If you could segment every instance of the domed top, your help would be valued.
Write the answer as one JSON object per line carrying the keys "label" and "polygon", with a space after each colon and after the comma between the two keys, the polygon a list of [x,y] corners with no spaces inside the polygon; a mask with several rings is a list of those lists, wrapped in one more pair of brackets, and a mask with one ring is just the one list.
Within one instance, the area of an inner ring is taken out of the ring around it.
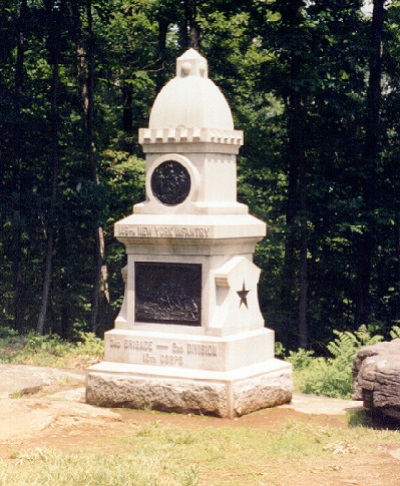
{"label": "domed top", "polygon": [[176,77],[167,83],[157,96],[151,111],[149,129],[188,128],[204,128],[228,130],[234,130],[233,120],[230,108],[224,96],[216,85],[208,77],[207,60],[194,49],[190,49],[177,59]]}

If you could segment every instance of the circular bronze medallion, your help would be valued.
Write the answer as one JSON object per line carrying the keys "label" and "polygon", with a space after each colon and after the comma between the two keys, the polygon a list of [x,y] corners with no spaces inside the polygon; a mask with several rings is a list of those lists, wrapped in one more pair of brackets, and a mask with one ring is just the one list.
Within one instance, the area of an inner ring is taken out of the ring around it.
{"label": "circular bronze medallion", "polygon": [[191,181],[189,171],[181,164],[172,160],[161,163],[154,171],[151,178],[151,189],[155,197],[163,204],[173,206],[184,202],[189,194],[191,186]]}

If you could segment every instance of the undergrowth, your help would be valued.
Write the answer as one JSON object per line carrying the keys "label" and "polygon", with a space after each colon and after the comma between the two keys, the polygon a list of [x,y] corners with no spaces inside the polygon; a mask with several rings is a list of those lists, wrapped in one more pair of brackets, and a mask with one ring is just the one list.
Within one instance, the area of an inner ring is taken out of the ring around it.
{"label": "undergrowth", "polygon": [[79,332],[78,339],[76,342],[70,342],[63,340],[57,335],[39,335],[35,333],[30,333],[25,336],[19,336],[18,333],[7,328],[0,329],[0,364],[19,364],[45,366],[50,366],[70,369],[75,368],[82,369],[101,360],[104,353],[104,348],[103,341],[92,333]]}
{"label": "undergrowth", "polygon": [[[326,396],[334,398],[351,398],[353,378],[352,373],[352,366],[357,353],[360,348],[378,343],[383,340],[383,336],[379,335],[372,335],[364,324],[356,332],[344,331],[333,331],[337,337],[327,345],[327,349],[330,355],[329,357],[315,357],[313,351],[308,351],[301,349],[295,352],[291,351],[286,359],[293,364],[294,389],[299,392]],[[400,328],[394,325],[390,334],[393,339],[400,337]]]}

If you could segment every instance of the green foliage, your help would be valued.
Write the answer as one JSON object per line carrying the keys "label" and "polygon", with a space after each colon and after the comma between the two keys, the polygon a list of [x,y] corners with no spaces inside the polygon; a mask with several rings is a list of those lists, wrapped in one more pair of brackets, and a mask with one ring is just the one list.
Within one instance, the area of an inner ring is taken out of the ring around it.
{"label": "green foliage", "polygon": [[18,332],[6,326],[2,327],[0,327],[0,339],[7,340],[9,340],[17,337],[18,336]]}
{"label": "green foliage", "polygon": [[310,350],[304,350],[303,348],[299,348],[297,352],[289,351],[289,356],[287,359],[293,366],[295,370],[303,370],[308,368],[312,364],[313,360],[314,351]]}
{"label": "green foliage", "polygon": [[333,332],[337,337],[326,346],[331,356],[326,358],[322,357],[313,357],[313,352],[300,349],[296,352],[290,352],[287,360],[293,364],[294,370],[294,377],[295,387],[300,391],[304,393],[320,395],[336,398],[350,398],[352,393],[352,385],[353,381],[352,370],[353,363],[358,350],[362,347],[374,344],[383,340],[382,335],[371,335],[366,326],[362,326],[356,331],[352,332],[348,331],[342,332],[334,330]]}
{"label": "green foliage", "polygon": [[276,357],[283,357],[285,354],[286,349],[285,348],[281,342],[277,341],[276,341],[274,345],[274,353]]}
{"label": "green foliage", "polygon": [[[399,232],[400,224],[400,178],[398,167],[400,144],[399,34],[400,12],[399,2],[387,3],[382,67],[384,72],[379,140],[381,151],[373,180],[377,206],[366,214],[363,190],[371,170],[363,156],[371,19],[362,14],[362,1],[292,2],[285,0],[255,2],[144,0],[135,3],[124,0],[92,2],[91,18],[84,0],[57,2],[26,2],[8,1],[0,9],[1,38],[0,101],[0,259],[2,263],[0,294],[2,323],[22,335],[35,329],[39,310],[50,216],[51,183],[53,117],[52,108],[54,53],[58,49],[59,82],[56,107],[59,166],[53,257],[50,299],[45,332],[74,340],[77,323],[82,331],[87,331],[93,296],[94,252],[94,230],[99,224],[103,228],[111,303],[100,317],[110,325],[120,306],[124,289],[120,272],[125,263],[124,248],[113,238],[113,222],[131,213],[134,204],[144,199],[145,166],[136,130],[146,126],[155,94],[174,74],[175,59],[187,45],[190,35],[189,6],[196,4],[196,22],[201,31],[200,50],[208,59],[210,76],[222,90],[231,105],[236,127],[245,131],[245,142],[238,159],[238,199],[249,206],[251,213],[268,223],[268,235],[256,248],[255,262],[262,270],[259,287],[259,302],[267,325],[273,329],[284,348],[293,349],[298,346],[299,258],[299,216],[287,226],[290,191],[299,194],[298,184],[290,184],[290,167],[300,154],[290,154],[292,98],[299,97],[307,183],[307,274],[309,342],[327,343],[334,328],[341,322],[340,331],[354,327],[357,280],[358,242],[373,221],[373,253],[371,262],[370,325],[386,336],[391,326],[398,323],[400,298]],[[93,139],[88,141],[84,82],[93,67]],[[98,184],[91,175],[92,154],[97,168]],[[286,243],[293,238],[292,256]],[[291,255],[287,272],[284,259]],[[95,45],[92,60],[89,46]],[[99,336],[107,326],[101,323]]]}
{"label": "green foliage", "polygon": [[17,336],[15,332],[10,331],[8,335],[0,338],[0,363],[37,365],[42,366],[53,366],[63,368],[79,368],[83,369],[92,364],[101,360],[104,353],[104,346],[103,341],[92,333],[82,332],[78,332],[78,340],[75,342],[69,342],[62,339],[57,335],[39,335],[33,332],[23,337]]}
{"label": "green foliage", "polygon": [[393,326],[390,332],[390,336],[393,340],[395,339],[399,339],[400,337],[400,327],[398,326]]}
{"label": "green foliage", "polygon": [[102,357],[104,353],[104,344],[103,340],[98,337],[93,333],[89,332],[81,332],[79,334],[80,340],[76,344],[75,350],[76,354],[83,354],[98,358],[100,356]]}
{"label": "green foliage", "polygon": [[364,324],[356,331],[352,332],[348,331],[342,332],[334,330],[333,332],[337,337],[334,341],[330,342],[327,346],[328,351],[332,354],[333,360],[346,363],[346,362],[353,361],[358,350],[364,346],[372,345],[383,340],[383,336],[379,335],[371,336],[370,332]]}

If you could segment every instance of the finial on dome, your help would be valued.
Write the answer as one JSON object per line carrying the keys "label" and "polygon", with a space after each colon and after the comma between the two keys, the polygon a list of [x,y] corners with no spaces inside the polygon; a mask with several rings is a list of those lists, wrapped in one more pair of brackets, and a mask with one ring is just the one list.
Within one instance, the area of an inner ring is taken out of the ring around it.
{"label": "finial on dome", "polygon": [[198,76],[204,78],[208,78],[208,71],[207,60],[203,57],[194,49],[190,48],[181,56],[177,59],[176,72],[177,77]]}

